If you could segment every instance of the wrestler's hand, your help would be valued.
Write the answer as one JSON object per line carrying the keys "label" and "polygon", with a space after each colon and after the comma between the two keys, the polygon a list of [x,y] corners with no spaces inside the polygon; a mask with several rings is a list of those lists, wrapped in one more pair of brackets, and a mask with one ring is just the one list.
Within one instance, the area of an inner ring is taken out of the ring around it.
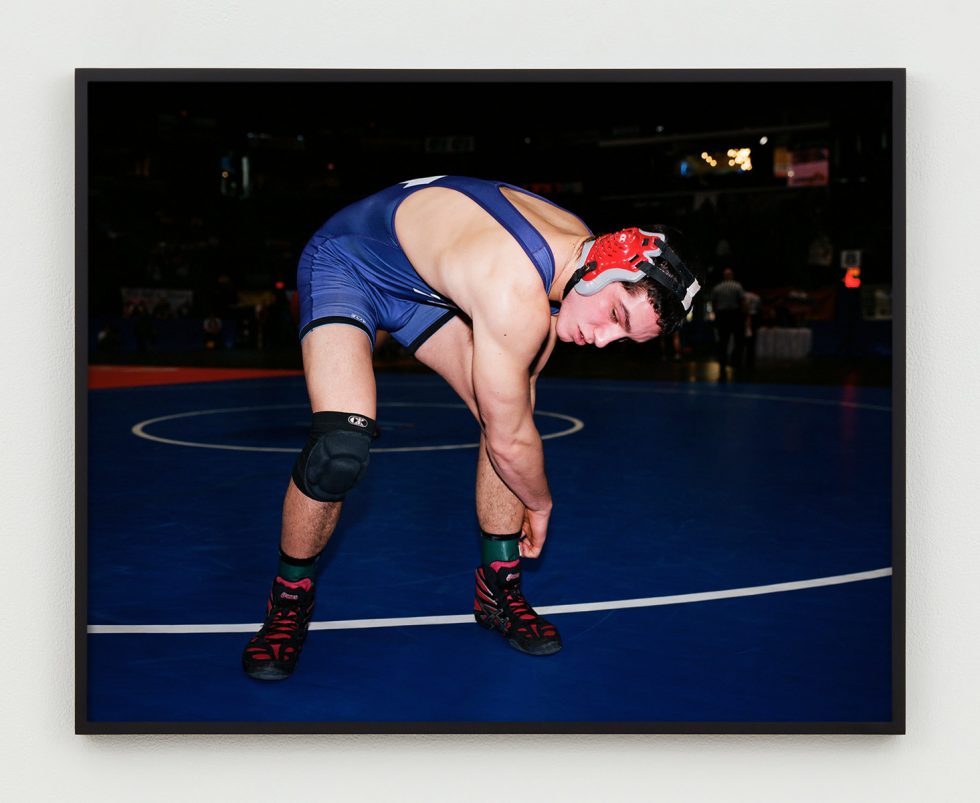
{"label": "wrestler's hand", "polygon": [[551,513],[550,508],[542,511],[532,511],[526,508],[519,543],[519,550],[521,557],[530,558],[536,558],[540,555],[547,537],[548,524]]}

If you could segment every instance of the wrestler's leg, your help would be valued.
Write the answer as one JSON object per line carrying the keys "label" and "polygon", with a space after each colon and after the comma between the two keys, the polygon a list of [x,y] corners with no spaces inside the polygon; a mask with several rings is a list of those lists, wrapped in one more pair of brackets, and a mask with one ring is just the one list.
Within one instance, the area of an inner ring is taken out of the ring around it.
{"label": "wrestler's leg", "polygon": [[[367,419],[375,419],[376,389],[372,366],[370,334],[357,326],[330,322],[308,332],[302,342],[305,375],[313,414],[310,438],[293,471],[307,492],[300,490],[294,478],[290,479],[283,506],[279,571],[272,584],[263,626],[247,644],[242,656],[243,670],[251,677],[262,681],[286,679],[295,670],[311,621],[315,597],[315,561],[335,529],[340,513],[344,489],[351,487],[360,474],[354,470],[360,460],[366,461],[370,438]],[[357,431],[352,419],[365,425],[364,432]]]}
{"label": "wrestler's leg", "polygon": [[[355,414],[376,420],[376,386],[372,363],[371,339],[360,327],[343,324],[330,324],[316,327],[306,335],[302,343],[303,363],[312,412],[331,411]],[[285,554],[301,560],[321,553],[335,529],[343,501],[318,501],[302,493],[291,477],[284,500],[280,547]]]}
{"label": "wrestler's leg", "polygon": [[[487,629],[501,633],[513,648],[530,655],[549,655],[561,650],[562,642],[556,627],[535,612],[523,597],[518,539],[524,516],[524,506],[499,477],[490,462],[485,442],[481,436],[476,479],[476,509],[481,531],[481,566],[476,569],[474,615],[478,624]],[[439,373],[460,396],[479,421],[472,381],[472,336],[470,328],[456,317],[440,328],[415,352],[419,360]]]}

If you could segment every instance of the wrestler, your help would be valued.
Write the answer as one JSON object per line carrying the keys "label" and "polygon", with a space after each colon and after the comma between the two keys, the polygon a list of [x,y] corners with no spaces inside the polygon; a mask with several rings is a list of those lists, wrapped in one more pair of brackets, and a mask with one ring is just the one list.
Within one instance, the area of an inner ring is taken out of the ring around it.
{"label": "wrestler", "polygon": [[474,615],[479,625],[502,634],[512,647],[530,655],[552,655],[563,646],[557,629],[526,602],[521,587],[520,559],[537,558],[546,542],[553,501],[546,475],[541,439],[534,424],[535,382],[558,340],[601,348],[622,338],[640,342],[674,331],[686,317],[700,284],[680,256],[676,234],[666,229],[627,229],[597,238],[577,216],[534,194],[507,183],[448,176],[405,181],[347,207],[329,219],[307,244],[299,263],[300,332],[305,376],[313,414],[310,436],[293,469],[283,507],[279,570],[271,589],[265,623],[244,650],[245,673],[260,680],[284,679],[294,670],[313,612],[316,561],[337,525],[345,495],[364,477],[377,418],[372,352],[376,330],[386,331],[454,388],[482,427],[476,473],[476,514],[481,532],[481,564],[476,571]]}

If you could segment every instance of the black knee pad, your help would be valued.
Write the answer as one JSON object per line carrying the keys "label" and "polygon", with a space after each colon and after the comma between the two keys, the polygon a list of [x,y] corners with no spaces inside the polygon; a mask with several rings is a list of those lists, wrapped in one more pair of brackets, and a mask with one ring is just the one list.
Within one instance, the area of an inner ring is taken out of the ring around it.
{"label": "black knee pad", "polygon": [[292,477],[298,488],[307,496],[318,501],[339,501],[361,480],[369,461],[369,452],[376,425],[374,420],[358,414],[328,411],[314,413],[310,435],[306,445],[293,467]]}

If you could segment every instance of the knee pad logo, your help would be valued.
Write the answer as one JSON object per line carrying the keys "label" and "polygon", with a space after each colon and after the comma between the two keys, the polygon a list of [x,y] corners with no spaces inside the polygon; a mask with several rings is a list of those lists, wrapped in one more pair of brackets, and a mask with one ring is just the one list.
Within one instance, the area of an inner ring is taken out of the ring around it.
{"label": "knee pad logo", "polygon": [[347,418],[349,423],[355,426],[363,428],[367,428],[368,424],[368,420],[360,416],[352,415]]}

